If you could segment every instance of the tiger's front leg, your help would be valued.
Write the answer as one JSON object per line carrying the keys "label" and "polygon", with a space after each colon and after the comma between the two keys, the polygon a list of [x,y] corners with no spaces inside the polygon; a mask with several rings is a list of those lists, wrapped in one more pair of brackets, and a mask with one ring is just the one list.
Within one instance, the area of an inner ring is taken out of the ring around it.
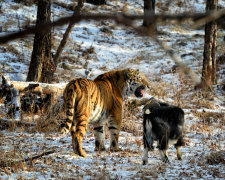
{"label": "tiger's front leg", "polygon": [[82,142],[83,138],[86,133],[88,122],[86,119],[76,119],[76,127],[74,126],[71,127],[72,143],[74,153],[80,155],[78,156],[86,157],[86,153],[83,149],[82,146]]}

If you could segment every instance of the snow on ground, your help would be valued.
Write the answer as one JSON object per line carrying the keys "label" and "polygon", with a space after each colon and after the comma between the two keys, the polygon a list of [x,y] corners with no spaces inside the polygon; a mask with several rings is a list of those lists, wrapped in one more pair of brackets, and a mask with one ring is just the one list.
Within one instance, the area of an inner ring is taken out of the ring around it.
{"label": "snow on ground", "polygon": [[[181,150],[183,155],[183,161],[176,160],[176,152],[172,146],[169,150],[170,165],[161,162],[157,149],[149,153],[149,165],[142,166],[142,154],[143,150],[142,135],[142,128],[140,115],[141,109],[138,110],[138,117],[134,116],[130,119],[124,116],[124,126],[131,121],[127,128],[122,129],[119,142],[122,151],[114,153],[109,151],[100,153],[94,151],[94,138],[91,130],[86,135],[82,146],[87,152],[87,158],[81,158],[73,155],[70,134],[63,137],[56,132],[41,132],[36,129],[30,129],[1,130],[0,135],[0,146],[1,159],[17,159],[29,157],[50,150],[55,150],[56,153],[38,159],[33,162],[10,168],[0,168],[0,179],[112,179],[212,179],[217,178],[223,179],[225,175],[225,133],[224,112],[225,114],[224,93],[215,86],[213,92],[203,93],[193,90],[193,86],[188,78],[184,77],[175,69],[173,60],[153,41],[146,37],[140,37],[131,29],[118,25],[110,21],[89,21],[76,24],[71,34],[58,67],[55,78],[55,82],[65,83],[76,77],[87,77],[92,79],[100,74],[113,69],[128,67],[138,69],[144,73],[150,82],[152,87],[149,94],[167,102],[180,106],[184,109],[186,122],[185,145]],[[158,27],[160,32],[159,39],[165,41],[181,56],[182,60],[200,76],[201,72],[204,41],[204,30],[191,30],[188,23],[181,26],[171,24]],[[0,47],[0,71],[10,80],[25,80],[32,52],[33,35],[5,44]],[[0,36],[22,29],[28,25],[33,25],[36,17],[36,5],[25,6],[13,0],[1,0],[0,5],[1,22],[0,29]],[[113,0],[102,6],[97,7],[86,3],[83,12],[125,12],[133,14],[143,14],[143,2],[136,0]],[[190,11],[204,12],[204,0],[192,0],[185,3],[181,1],[174,1],[167,7],[163,0],[157,2],[157,12],[176,13]],[[60,6],[59,2],[71,6],[72,1],[53,0],[52,16],[54,20],[60,17],[71,15],[72,11]],[[54,53],[67,26],[53,28],[53,51]],[[223,38],[225,34],[224,30],[219,30],[218,37],[218,56],[225,52]],[[224,81],[224,71],[222,68],[218,83]],[[1,118],[4,114],[4,108],[2,104],[0,108]],[[225,7],[225,3],[219,0],[220,6]],[[109,143],[107,138],[107,148]]]}

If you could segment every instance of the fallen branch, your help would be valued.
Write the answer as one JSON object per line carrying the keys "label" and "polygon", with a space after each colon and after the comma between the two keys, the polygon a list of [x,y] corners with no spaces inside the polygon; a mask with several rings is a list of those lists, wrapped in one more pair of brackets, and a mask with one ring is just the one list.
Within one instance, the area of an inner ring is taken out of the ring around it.
{"label": "fallen branch", "polygon": [[21,163],[30,161],[30,162],[34,160],[35,159],[37,159],[43,156],[55,153],[54,149],[53,151],[48,151],[38,155],[30,157],[20,160],[12,161],[14,160],[3,161],[5,160],[1,161],[0,162],[0,167],[4,168],[5,167],[12,167],[14,165],[19,164]]}
{"label": "fallen branch", "polygon": [[17,127],[23,127],[21,126],[28,127],[35,126],[36,124],[37,123],[33,123],[18,121],[15,120],[11,121],[13,120],[3,119],[1,117],[0,122],[0,129],[5,129],[16,126]]}
{"label": "fallen branch", "polygon": [[[54,84],[38,83],[32,82],[8,81],[2,74],[2,82],[0,90],[0,99],[5,98],[4,102],[6,110],[7,110],[7,115],[6,119],[10,119],[19,120],[21,119],[21,110],[25,112],[31,112],[36,113],[39,107],[39,109],[43,108],[46,110],[51,108],[51,105],[54,99],[55,99],[63,93],[64,88],[67,84]],[[10,126],[12,124],[7,125],[6,121],[4,124],[6,127]],[[21,98],[20,97],[20,93],[25,93]],[[40,98],[33,94],[39,94]]]}
{"label": "fallen branch", "polygon": [[34,93],[45,94],[62,94],[64,89],[66,85],[67,84],[48,84],[44,83],[28,82],[14,81],[10,81],[10,84],[15,88],[21,92],[27,92],[29,91]]}

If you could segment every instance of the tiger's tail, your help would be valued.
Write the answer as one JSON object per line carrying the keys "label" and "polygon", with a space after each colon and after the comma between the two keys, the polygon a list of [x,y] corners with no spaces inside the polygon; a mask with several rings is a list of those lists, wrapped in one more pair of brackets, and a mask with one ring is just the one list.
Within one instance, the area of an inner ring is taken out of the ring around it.
{"label": "tiger's tail", "polygon": [[64,136],[66,134],[71,130],[71,127],[73,123],[74,115],[74,109],[76,97],[76,93],[74,91],[73,86],[69,86],[68,84],[68,88],[67,86],[64,92],[63,99],[64,97],[64,104],[66,115],[66,120],[65,124],[62,125],[61,132]]}

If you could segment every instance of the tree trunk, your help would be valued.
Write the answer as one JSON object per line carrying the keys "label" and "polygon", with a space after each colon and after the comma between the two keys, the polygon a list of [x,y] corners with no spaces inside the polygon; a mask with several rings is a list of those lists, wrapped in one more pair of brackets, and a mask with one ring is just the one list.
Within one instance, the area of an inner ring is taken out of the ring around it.
{"label": "tree trunk", "polygon": [[[46,83],[50,81],[50,79],[48,79],[48,74],[51,73],[52,67],[53,66],[54,68],[54,64],[51,59],[51,32],[47,32],[45,33],[36,33],[35,36],[34,40],[33,49],[31,60],[27,77],[27,81],[46,82]],[[51,3],[50,0],[39,0],[38,3],[38,8],[36,25],[39,25],[45,23],[50,22],[51,15],[51,11],[50,7]]]}
{"label": "tree trunk", "polygon": [[[215,21],[205,25],[205,40],[203,58],[203,62],[202,79],[210,86],[212,86],[212,84],[216,83],[216,55],[217,37],[217,24]],[[206,11],[215,10],[217,9],[218,0],[207,0],[206,9]]]}
{"label": "tree trunk", "polygon": [[[152,15],[150,14],[155,13],[155,0],[144,0],[144,15]],[[146,17],[143,22],[143,26],[147,27],[151,26],[151,21],[150,23]]]}

